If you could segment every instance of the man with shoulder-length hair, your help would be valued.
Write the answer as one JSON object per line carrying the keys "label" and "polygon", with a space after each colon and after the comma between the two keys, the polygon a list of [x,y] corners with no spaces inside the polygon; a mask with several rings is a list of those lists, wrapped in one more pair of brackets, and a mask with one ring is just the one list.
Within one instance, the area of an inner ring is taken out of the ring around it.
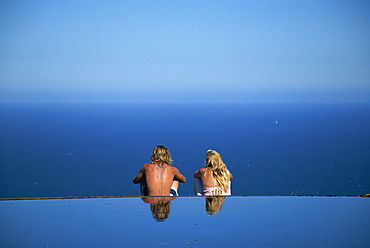
{"label": "man with shoulder-length hair", "polygon": [[175,166],[171,166],[172,160],[168,148],[162,145],[160,145],[155,147],[152,153],[151,158],[151,162],[144,164],[141,168],[139,173],[134,177],[133,181],[134,185],[140,183],[141,194],[145,196],[178,196],[178,191],[179,182],[186,183],[186,178],[179,171]]}

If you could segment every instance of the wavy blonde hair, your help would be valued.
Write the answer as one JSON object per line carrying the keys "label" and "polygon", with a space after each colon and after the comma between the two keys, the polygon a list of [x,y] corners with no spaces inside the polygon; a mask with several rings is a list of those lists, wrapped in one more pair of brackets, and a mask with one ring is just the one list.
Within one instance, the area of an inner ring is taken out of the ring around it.
{"label": "wavy blonde hair", "polygon": [[206,163],[206,168],[207,168],[211,169],[213,178],[216,180],[218,186],[222,188],[225,191],[229,190],[228,189],[230,178],[230,173],[222,159],[221,155],[217,152],[213,150],[208,150],[206,153],[206,159],[205,157]]}
{"label": "wavy blonde hair", "polygon": [[226,196],[206,196],[206,203],[205,207],[208,215],[213,215],[217,213],[217,212],[221,210],[222,206],[223,203],[226,198]]}
{"label": "wavy blonde hair", "polygon": [[171,203],[169,202],[165,202],[161,200],[156,203],[151,203],[150,206],[153,216],[153,218],[160,222],[161,222],[168,218],[170,211]]}
{"label": "wavy blonde hair", "polygon": [[163,167],[165,163],[166,164],[170,165],[172,162],[171,156],[169,151],[168,148],[162,145],[161,145],[154,147],[151,157],[151,163],[154,164],[158,165],[161,167]]}

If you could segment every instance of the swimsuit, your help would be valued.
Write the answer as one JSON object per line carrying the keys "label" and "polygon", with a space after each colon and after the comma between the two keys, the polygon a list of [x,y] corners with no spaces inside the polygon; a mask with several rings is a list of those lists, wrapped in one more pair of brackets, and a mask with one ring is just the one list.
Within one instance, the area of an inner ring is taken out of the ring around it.
{"label": "swimsuit", "polygon": [[177,190],[178,189],[176,189],[172,187],[171,186],[170,192],[170,196],[179,196]]}
{"label": "swimsuit", "polygon": [[229,181],[228,186],[228,188],[226,192],[224,192],[219,188],[221,187],[211,187],[203,186],[201,178],[194,178],[194,188],[195,194],[199,196],[210,195],[218,195],[214,193],[217,193],[221,192],[220,196],[221,195],[231,195],[231,181]]}
{"label": "swimsuit", "polygon": [[230,187],[229,186],[226,192],[220,187],[214,187],[204,186],[203,184],[203,190],[202,195],[231,195],[230,191]]}

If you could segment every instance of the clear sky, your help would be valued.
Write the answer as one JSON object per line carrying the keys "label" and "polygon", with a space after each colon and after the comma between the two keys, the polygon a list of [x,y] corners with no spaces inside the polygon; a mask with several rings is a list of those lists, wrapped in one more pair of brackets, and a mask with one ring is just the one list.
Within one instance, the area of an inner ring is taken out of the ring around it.
{"label": "clear sky", "polygon": [[143,1],[139,0],[125,1],[75,1],[34,1],[0,0],[0,101],[135,101],[140,102],[161,101],[176,102],[209,101],[213,102],[256,101],[370,101],[370,1],[352,0],[298,1],[294,0],[268,1],[259,0],[253,1],[230,0],[218,1]]}

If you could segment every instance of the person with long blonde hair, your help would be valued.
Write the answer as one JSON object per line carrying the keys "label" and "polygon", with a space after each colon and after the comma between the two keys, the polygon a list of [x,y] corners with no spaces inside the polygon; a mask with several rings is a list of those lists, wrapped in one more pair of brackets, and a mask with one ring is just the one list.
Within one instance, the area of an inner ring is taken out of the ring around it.
{"label": "person with long blonde hair", "polygon": [[[231,195],[230,181],[233,177],[233,176],[228,169],[226,165],[223,161],[221,155],[217,152],[213,150],[208,150],[206,153],[205,164],[206,164],[205,168],[201,168],[193,174],[195,179],[196,180],[201,178],[202,190],[199,194],[204,195]],[[198,192],[200,190],[195,190]]]}
{"label": "person with long blonde hair", "polygon": [[179,182],[186,182],[186,178],[181,174],[177,168],[171,165],[172,161],[168,148],[162,145],[159,145],[154,148],[151,156],[150,163],[147,163],[142,166],[139,173],[134,177],[133,181],[134,185],[140,183],[141,194],[145,196],[178,196],[178,191]]}

